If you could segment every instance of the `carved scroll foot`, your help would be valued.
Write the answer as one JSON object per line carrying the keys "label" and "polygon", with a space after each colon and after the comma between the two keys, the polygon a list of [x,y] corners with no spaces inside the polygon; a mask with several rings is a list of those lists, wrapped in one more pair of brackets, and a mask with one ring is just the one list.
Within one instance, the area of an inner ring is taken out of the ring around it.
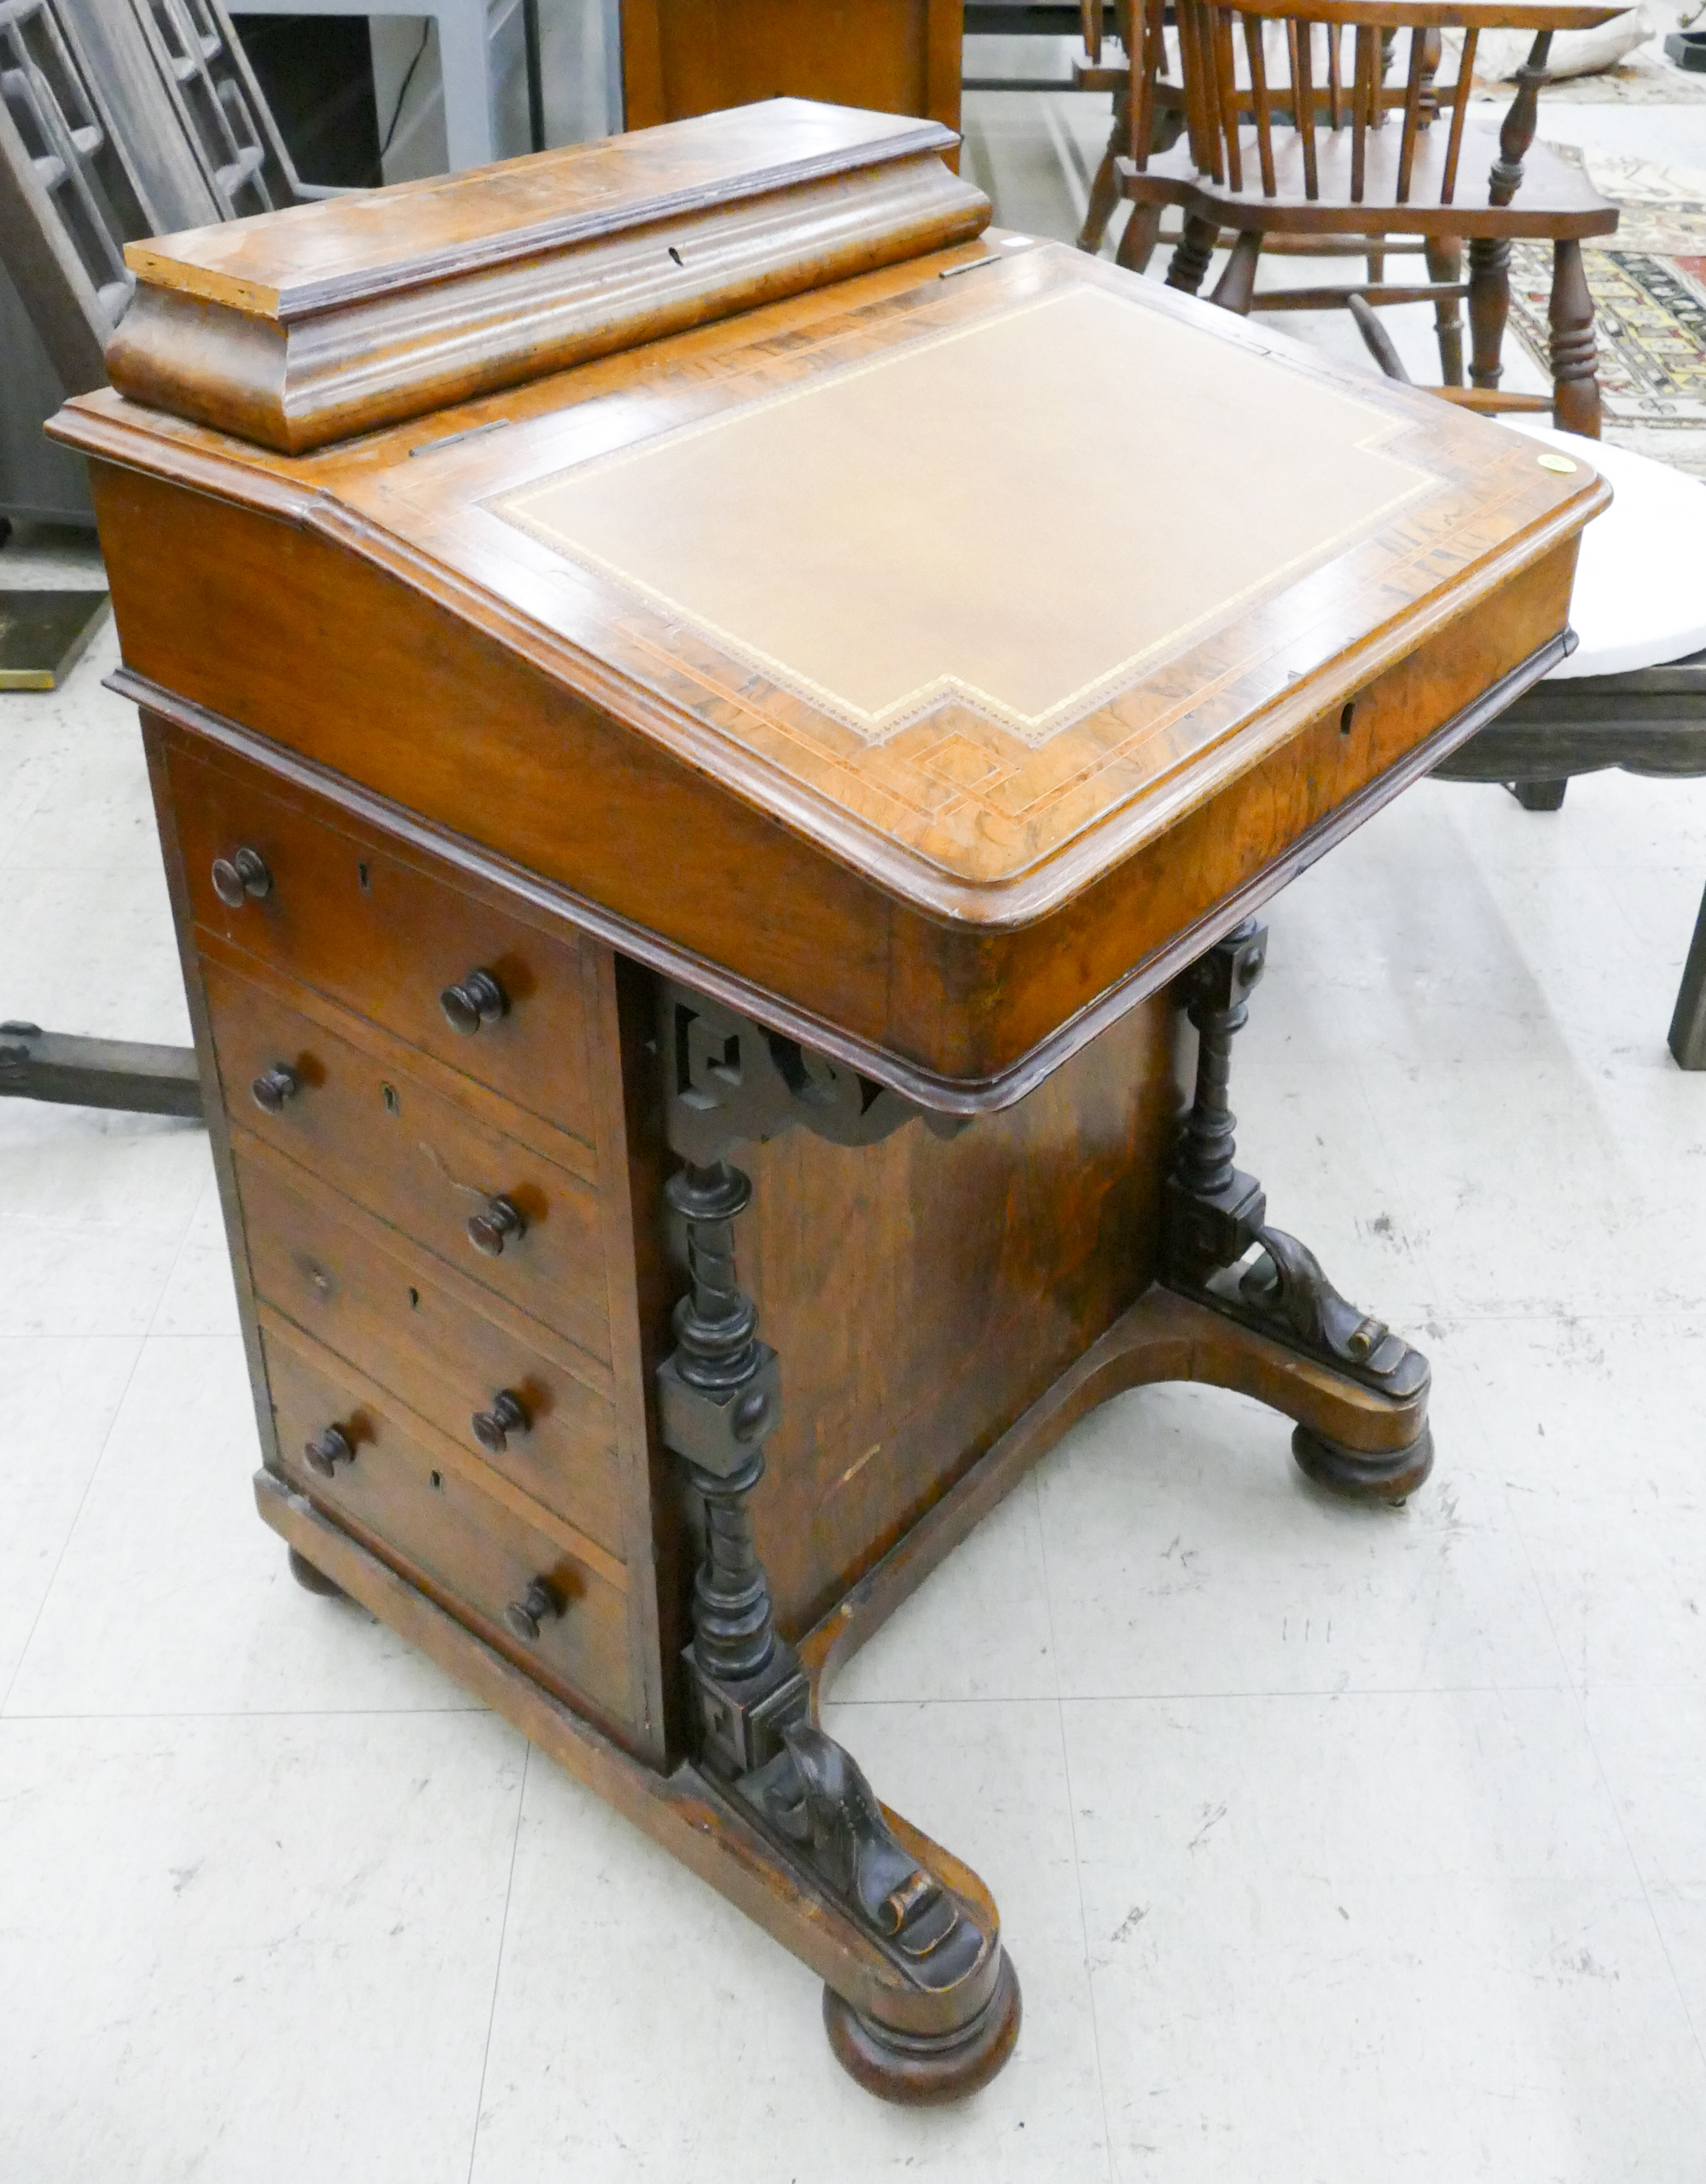
{"label": "carved scroll foot", "polygon": [[888,2100],[947,2101],[989,2082],[1010,2054],[1018,2025],[1018,1996],[988,1889],[966,1866],[878,1801],[846,1752],[804,1721],[792,1735],[793,1770],[766,1763],[741,1782],[685,1760],[665,1774],[625,1751],[270,1473],[253,1481],[259,1513],[313,1570],[334,1573],[339,1588],[403,1636],[788,1949],[833,1991],[824,2007],[833,2049],[860,2083]]}
{"label": "carved scroll foot", "polygon": [[859,2013],[831,1988],[824,1987],[823,2015],[828,2043],[838,2061],[864,2089],[884,2100],[906,2106],[939,2105],[958,2100],[989,2083],[1003,2066],[1017,2040],[1022,2013],[1021,1991],[1011,1963],[1002,1949],[994,1992],[980,2013],[958,2031],[942,2034],[911,2034],[885,2026]]}
{"label": "carved scroll foot", "polygon": [[1291,1441],[1292,1453],[1302,1471],[1319,1486],[1348,1499],[1401,1505],[1431,1473],[1434,1454],[1431,1431],[1425,1425],[1416,1440],[1394,1453],[1373,1456],[1330,1440],[1300,1424],[1294,1430]]}
{"label": "carved scroll foot", "polygon": [[288,1566],[292,1575],[305,1590],[317,1596],[334,1597],[344,1597],[342,1588],[308,1561],[293,1545],[288,1549]]}
{"label": "carved scroll foot", "polygon": [[953,2100],[987,2083],[1001,2069],[1017,2037],[1019,2019],[1018,1984],[1001,1944],[994,1906],[974,1877],[881,1806],[862,1770],[844,1747],[803,1716],[781,1729],[778,1750],[728,1787],[796,1883],[819,1901],[821,1915],[844,1925],[884,1961],[885,1990],[875,2008],[867,1990],[864,2008],[827,1985],[824,2016],[833,2050],[858,2082],[884,2099],[913,2104]]}

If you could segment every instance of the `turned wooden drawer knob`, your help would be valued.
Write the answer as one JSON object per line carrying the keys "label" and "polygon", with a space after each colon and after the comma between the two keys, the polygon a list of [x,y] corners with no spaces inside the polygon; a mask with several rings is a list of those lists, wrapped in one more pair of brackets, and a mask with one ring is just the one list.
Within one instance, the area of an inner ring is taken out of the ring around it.
{"label": "turned wooden drawer knob", "polygon": [[252,1080],[251,1086],[252,1096],[257,1105],[270,1115],[277,1115],[301,1089],[301,1080],[295,1070],[287,1064],[279,1062]]}
{"label": "turned wooden drawer knob", "polygon": [[563,1613],[563,1603],[555,1590],[543,1579],[535,1579],[519,1599],[506,1605],[503,1619],[508,1628],[517,1638],[528,1644],[537,1641],[543,1623],[556,1619]]}
{"label": "turned wooden drawer knob", "polygon": [[462,1035],[477,1034],[483,1024],[494,1022],[508,1013],[508,999],[495,975],[485,969],[473,969],[458,983],[448,987],[440,995],[440,1006],[453,1028]]}
{"label": "turned wooden drawer knob", "polygon": [[519,1239],[525,1233],[526,1223],[524,1216],[508,1196],[500,1193],[489,1199],[485,1210],[469,1218],[466,1229],[471,1243],[484,1255],[495,1258],[501,1255],[507,1242]]}
{"label": "turned wooden drawer knob", "polygon": [[309,1468],[320,1476],[328,1480],[334,1478],[339,1463],[353,1463],[356,1456],[356,1449],[347,1433],[338,1425],[328,1425],[305,1445],[304,1454]]}
{"label": "turned wooden drawer knob", "polygon": [[478,1442],[489,1454],[500,1455],[506,1450],[510,1434],[523,1435],[531,1428],[531,1417],[519,1398],[512,1391],[506,1389],[497,1392],[489,1410],[476,1412],[471,1419],[472,1429]]}
{"label": "turned wooden drawer knob", "polygon": [[273,883],[270,870],[259,853],[247,846],[239,848],[229,859],[215,859],[211,870],[212,883],[218,897],[230,908],[241,907],[248,898],[263,899],[270,893]]}

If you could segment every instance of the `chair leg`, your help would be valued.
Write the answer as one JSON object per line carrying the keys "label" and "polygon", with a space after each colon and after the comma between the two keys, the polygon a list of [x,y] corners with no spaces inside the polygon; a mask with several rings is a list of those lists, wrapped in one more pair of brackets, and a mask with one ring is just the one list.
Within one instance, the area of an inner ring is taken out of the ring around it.
{"label": "chair leg", "polygon": [[1554,380],[1553,421],[1558,429],[1595,438],[1600,437],[1601,409],[1597,376],[1597,346],[1593,298],[1586,279],[1580,242],[1570,239],[1554,242],[1554,270],[1549,304],[1550,357]]}
{"label": "chair leg", "polygon": [[1227,264],[1210,298],[1214,304],[1242,316],[1248,316],[1255,290],[1256,278],[1263,238],[1260,233],[1248,230],[1239,235]]}
{"label": "chair leg", "polygon": [[1385,252],[1372,251],[1367,256],[1367,279],[1370,286],[1380,285],[1384,281]]}
{"label": "chair leg", "polygon": [[1477,388],[1497,389],[1501,375],[1501,350],[1509,305],[1509,243],[1502,239],[1475,238],[1469,242],[1469,315],[1471,339],[1471,379]]}
{"label": "chair leg", "polygon": [[1515,781],[1506,785],[1524,809],[1532,812],[1553,812],[1562,808],[1568,784],[1568,776],[1561,779],[1543,779]]}
{"label": "chair leg", "polygon": [[1668,1045],[1680,1067],[1690,1070],[1706,1070],[1706,900],[1704,896],[1685,965],[1674,1014],[1668,1032]]}
{"label": "chair leg", "polygon": [[1166,278],[1166,284],[1181,292],[1193,295],[1198,293],[1218,240],[1218,223],[1194,216],[1187,218],[1182,239],[1175,250]]}
{"label": "chair leg", "polygon": [[1161,205],[1134,202],[1116,251],[1116,262],[1123,269],[1140,275],[1146,269],[1158,242],[1163,208]]}
{"label": "chair leg", "polygon": [[1121,196],[1114,162],[1126,148],[1130,128],[1129,94],[1116,98],[1114,122],[1107,145],[1090,187],[1085,217],[1076,239],[1076,247],[1090,255],[1099,254],[1105,239],[1108,225]]}
{"label": "chair leg", "polygon": [[[1447,297],[1436,299],[1436,329],[1443,385],[1460,388],[1464,384],[1464,368],[1461,310],[1457,297]],[[1454,240],[1430,237],[1424,242],[1426,267],[1430,281],[1455,284],[1461,279],[1462,253],[1461,245]]]}

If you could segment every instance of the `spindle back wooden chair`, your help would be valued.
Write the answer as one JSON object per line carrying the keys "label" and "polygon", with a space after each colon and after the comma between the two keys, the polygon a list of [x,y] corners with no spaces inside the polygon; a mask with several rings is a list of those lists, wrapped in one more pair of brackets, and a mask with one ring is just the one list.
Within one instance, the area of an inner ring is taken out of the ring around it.
{"label": "spindle back wooden chair", "polygon": [[[1373,305],[1434,302],[1444,377],[1459,398],[1478,408],[1550,408],[1561,427],[1598,437],[1599,416],[1592,300],[1581,261],[1581,238],[1615,231],[1618,214],[1579,171],[1533,140],[1551,36],[1559,28],[1591,26],[1618,11],[1589,0],[1252,0],[1234,9],[1204,0],[1176,0],[1186,112],[1186,140],[1159,156],[1147,148],[1162,46],[1163,0],[1140,0],[1131,104],[1131,149],[1117,165],[1137,216],[1158,223],[1162,206],[1181,206],[1186,226],[1166,278],[1175,289],[1197,293],[1222,229],[1238,238],[1211,300],[1237,312],[1343,307],[1355,293]],[[1275,236],[1397,235],[1420,235],[1427,245],[1429,280],[1414,285],[1363,284],[1256,291],[1263,243]],[[1549,312],[1552,400],[1500,394],[1501,346],[1509,309],[1510,243],[1518,238],[1551,240],[1554,262]],[[1468,119],[1476,45],[1482,29],[1516,25],[1534,30],[1535,41],[1498,133]],[[1472,389],[1463,390],[1458,299],[1468,298]],[[1462,32],[1454,81],[1438,82],[1443,31]],[[1468,280],[1459,278],[1463,242],[1468,242]]]}
{"label": "spindle back wooden chair", "polygon": [[[1140,32],[1133,26],[1134,9],[1142,8],[1143,0],[1115,0],[1116,34],[1124,55],[1121,61],[1105,54],[1101,0],[1080,0],[1081,25],[1086,59],[1073,63],[1075,88],[1086,91],[1111,91],[1114,97],[1113,125],[1105,152],[1091,182],[1076,246],[1092,255],[1100,252],[1110,220],[1122,200],[1117,161],[1132,148],[1132,57],[1138,49]],[[1150,154],[1171,148],[1182,130],[1185,111],[1183,86],[1167,68],[1158,35],[1149,88],[1151,120],[1145,143]],[[1154,246],[1154,234],[1129,219],[1116,253],[1117,261],[1131,270],[1144,271]]]}

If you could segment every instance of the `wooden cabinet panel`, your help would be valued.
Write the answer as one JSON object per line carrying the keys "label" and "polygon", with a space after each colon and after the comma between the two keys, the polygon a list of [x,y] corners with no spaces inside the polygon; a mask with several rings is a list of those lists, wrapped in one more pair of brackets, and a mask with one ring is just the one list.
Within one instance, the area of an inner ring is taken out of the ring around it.
{"label": "wooden cabinet panel", "polygon": [[[412,1410],[541,1503],[570,1521],[618,1557],[624,1555],[623,1518],[610,1372],[595,1360],[519,1314],[418,1246],[351,1206],[259,1142],[247,1142],[236,1161],[257,1295],[396,1394]],[[494,1406],[502,1390],[519,1404],[525,1426],[508,1425]]]}
{"label": "wooden cabinet panel", "polygon": [[[559,1694],[624,1723],[634,1717],[628,1654],[626,1598],[621,1587],[546,1531],[492,1498],[409,1431],[405,1416],[341,1371],[337,1360],[300,1337],[300,1347],[269,1327],[263,1343],[282,1463],[291,1483],[451,1607],[491,1642]],[[335,1463],[330,1479],[316,1474],[305,1451],[334,1426],[354,1453]],[[554,1609],[534,1595],[537,1637],[524,1639],[506,1616],[510,1607],[525,1608],[533,1586],[543,1586]]]}
{"label": "wooden cabinet panel", "polygon": [[817,0],[808,9],[788,0],[622,0],[624,126],[629,130],[778,97],[795,97],[872,111],[927,116],[959,128],[962,0]]}
{"label": "wooden cabinet panel", "polygon": [[[174,743],[168,759],[186,878],[199,924],[369,1017],[442,1062],[496,1091],[528,1115],[593,1143],[596,1103],[589,1064],[581,941],[560,924],[554,935],[415,857],[237,760],[210,763]],[[448,1017],[440,997],[480,970],[495,981],[504,1005],[485,1019],[458,1006],[461,1031]],[[215,862],[229,867],[245,849],[264,866],[264,894],[242,893],[234,907],[216,889]]]}
{"label": "wooden cabinet panel", "polygon": [[[346,1196],[601,1359],[609,1360],[608,1302],[596,1190],[480,1121],[407,1070],[408,1049],[350,1020],[336,1033],[262,985],[203,955],[202,971],[225,1103],[241,1144],[246,1131],[310,1169]],[[483,1252],[473,1240],[469,1222],[486,1224],[496,1253]],[[490,1231],[513,1216],[521,1225],[493,1237]],[[261,1098],[277,1099],[276,1111],[268,1111]]]}

